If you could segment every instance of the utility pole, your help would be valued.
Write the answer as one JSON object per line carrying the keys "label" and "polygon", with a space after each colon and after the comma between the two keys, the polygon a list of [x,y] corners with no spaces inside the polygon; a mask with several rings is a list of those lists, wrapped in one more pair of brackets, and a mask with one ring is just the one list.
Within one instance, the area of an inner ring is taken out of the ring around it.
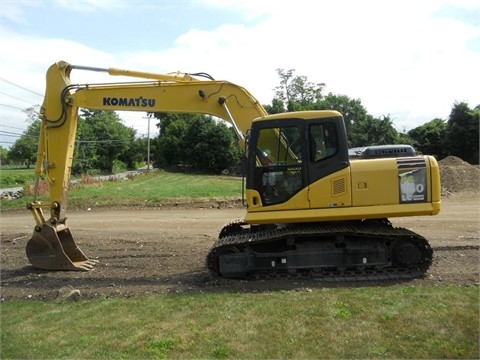
{"label": "utility pole", "polygon": [[147,140],[147,173],[150,169],[150,124],[151,114],[149,114],[148,117],[148,123]]}
{"label": "utility pole", "polygon": [[151,114],[148,114],[147,118],[148,120],[147,140],[147,172],[149,172],[150,168],[150,124]]}

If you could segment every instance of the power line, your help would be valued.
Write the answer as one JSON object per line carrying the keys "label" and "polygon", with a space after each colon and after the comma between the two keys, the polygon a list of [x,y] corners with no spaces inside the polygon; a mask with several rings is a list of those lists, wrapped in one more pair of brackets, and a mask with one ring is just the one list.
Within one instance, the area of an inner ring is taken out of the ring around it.
{"label": "power line", "polygon": [[[116,139],[112,139],[110,140],[77,140],[77,143],[82,144],[88,145],[101,144],[120,145],[132,142],[129,140]],[[32,138],[37,139],[39,138],[38,134],[37,136],[33,135],[29,135],[18,133],[1,130],[0,131],[0,135],[4,136],[15,137],[20,137],[22,136],[28,138]]]}
{"label": "power line", "polygon": [[20,130],[24,131],[26,129],[15,127],[14,127],[6,125],[0,124],[1,127],[9,128],[13,129]]}
{"label": "power line", "polygon": [[0,130],[0,135],[4,136],[17,137],[23,137],[30,138],[39,139],[39,136],[32,135],[28,135],[16,133],[4,131]]}
{"label": "power line", "polygon": [[12,95],[10,95],[1,91],[0,90],[0,94],[4,95],[5,96],[11,97],[11,98],[25,102],[30,104],[33,105],[30,101],[25,100]]}
{"label": "power line", "polygon": [[38,93],[22,86],[1,77],[0,76],[0,80],[10,84],[26,91],[39,96],[43,98],[43,94]]}
{"label": "power line", "polygon": [[12,108],[20,110],[22,110],[23,112],[24,108],[22,108],[10,105],[5,104],[1,104],[0,102],[0,106],[3,106]]}
{"label": "power line", "polygon": [[23,134],[10,132],[0,130],[0,135],[11,136],[20,136]]}
{"label": "power line", "polygon": [[123,140],[119,139],[117,140],[114,139],[110,140],[80,140],[76,142],[83,144],[87,144],[92,143],[92,144],[101,143],[128,143],[131,141],[129,140]]}

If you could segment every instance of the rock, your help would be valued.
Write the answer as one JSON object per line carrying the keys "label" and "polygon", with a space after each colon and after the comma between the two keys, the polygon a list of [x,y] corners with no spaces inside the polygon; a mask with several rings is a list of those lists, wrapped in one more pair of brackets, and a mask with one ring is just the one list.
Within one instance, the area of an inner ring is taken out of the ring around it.
{"label": "rock", "polygon": [[22,198],[24,197],[24,193],[23,189],[19,190],[13,190],[2,191],[0,194],[0,199],[3,200],[10,200]]}
{"label": "rock", "polygon": [[58,291],[57,300],[60,301],[75,301],[75,302],[80,300],[81,294],[80,290],[76,289],[67,288],[63,288]]}

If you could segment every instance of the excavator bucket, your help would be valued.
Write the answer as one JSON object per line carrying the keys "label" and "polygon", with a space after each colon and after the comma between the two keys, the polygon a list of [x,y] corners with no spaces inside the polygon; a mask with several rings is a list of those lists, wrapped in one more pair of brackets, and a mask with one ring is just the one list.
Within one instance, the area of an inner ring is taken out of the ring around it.
{"label": "excavator bucket", "polygon": [[91,270],[98,261],[88,259],[84,254],[77,246],[70,231],[66,225],[61,223],[53,225],[46,223],[41,226],[37,226],[31,238],[27,243],[26,248],[26,254],[28,259],[33,266],[40,269],[51,270],[65,270],[86,271]]}

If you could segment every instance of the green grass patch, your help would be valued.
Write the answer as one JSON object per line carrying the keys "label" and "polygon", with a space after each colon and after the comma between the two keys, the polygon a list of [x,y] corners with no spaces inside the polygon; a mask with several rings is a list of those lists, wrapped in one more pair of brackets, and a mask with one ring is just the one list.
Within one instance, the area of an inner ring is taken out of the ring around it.
{"label": "green grass patch", "polygon": [[363,358],[456,359],[479,358],[479,296],[478,287],[447,286],[423,287],[396,287],[335,288],[318,289],[311,291],[287,291],[256,293],[206,293],[162,295],[147,297],[100,299],[70,303],[45,302],[21,300],[9,301],[1,305],[1,359],[86,358],[90,359],[111,358],[124,359],[199,358]]}
{"label": "green grass patch", "polygon": [[[179,201],[186,201],[204,199],[241,199],[242,187],[242,179],[237,177],[194,174],[173,173],[162,171],[156,171],[123,179],[108,181],[96,181],[92,178],[85,178],[71,188],[69,194],[68,207],[73,208],[83,208],[97,206],[153,206],[164,203]],[[17,209],[24,209],[26,204],[32,200],[32,196],[28,195],[21,199],[2,201],[1,206],[2,210]],[[45,194],[37,199],[45,201],[49,199]]]}
{"label": "green grass patch", "polygon": [[0,188],[7,188],[22,187],[29,183],[33,182],[35,177],[33,168],[28,169],[24,167],[18,168],[8,168],[0,167]]}

